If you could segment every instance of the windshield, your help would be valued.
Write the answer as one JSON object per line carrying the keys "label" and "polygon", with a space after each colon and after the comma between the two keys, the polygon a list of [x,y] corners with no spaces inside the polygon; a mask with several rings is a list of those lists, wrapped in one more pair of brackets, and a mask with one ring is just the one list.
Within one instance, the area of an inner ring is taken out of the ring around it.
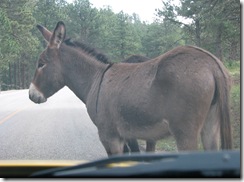
{"label": "windshield", "polygon": [[0,161],[19,161],[23,164],[29,161],[74,161],[75,163],[90,162],[119,155],[155,153],[160,154],[192,151],[197,152],[228,150],[240,151],[240,10],[240,1],[219,1],[178,0],[132,1],[62,0],[42,1],[22,0],[17,2],[5,1],[0,2],[0,43]]}

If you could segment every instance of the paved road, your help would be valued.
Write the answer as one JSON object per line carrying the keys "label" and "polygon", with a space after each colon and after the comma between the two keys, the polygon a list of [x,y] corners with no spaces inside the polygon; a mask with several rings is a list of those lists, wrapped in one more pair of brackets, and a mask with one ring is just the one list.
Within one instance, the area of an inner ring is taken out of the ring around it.
{"label": "paved road", "polygon": [[28,97],[28,90],[0,92],[0,160],[17,159],[25,160],[29,159],[36,160],[93,160],[106,157],[106,154],[104,149],[98,138],[97,129],[90,119],[86,111],[85,105],[66,87],[47,100],[47,102],[39,105],[31,102]]}

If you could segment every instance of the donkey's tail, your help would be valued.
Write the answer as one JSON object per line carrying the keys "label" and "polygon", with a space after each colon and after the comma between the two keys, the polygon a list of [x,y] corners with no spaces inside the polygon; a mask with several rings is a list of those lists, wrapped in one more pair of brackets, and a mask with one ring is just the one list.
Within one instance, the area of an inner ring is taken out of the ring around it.
{"label": "donkey's tail", "polygon": [[206,53],[207,54],[214,60],[217,66],[217,70],[213,70],[214,74],[215,81],[216,87],[215,93],[215,97],[214,99],[217,104],[218,111],[220,122],[220,127],[221,147],[223,149],[232,149],[232,133],[230,117],[229,99],[230,95],[231,81],[229,74],[227,70],[219,59],[209,52],[205,50],[198,47],[191,46],[189,47],[194,47],[194,48]]}
{"label": "donkey's tail", "polygon": [[[216,83],[216,97],[218,106],[218,112],[220,120],[220,130],[221,144],[221,148],[224,149],[232,149],[232,133],[230,117],[229,99],[230,91],[230,79],[228,74],[225,70],[222,69],[221,71],[224,75],[223,76],[216,79],[215,77]],[[224,68],[221,66],[220,66],[220,67]]]}
{"label": "donkey's tail", "polygon": [[228,71],[224,66],[222,62],[216,57],[210,53],[208,52],[209,55],[213,58],[216,63],[218,68],[214,72],[214,76],[215,80],[216,88],[215,94],[219,117],[220,127],[221,147],[221,149],[232,149],[232,133],[230,115],[230,108],[229,101],[231,85],[231,79]]}

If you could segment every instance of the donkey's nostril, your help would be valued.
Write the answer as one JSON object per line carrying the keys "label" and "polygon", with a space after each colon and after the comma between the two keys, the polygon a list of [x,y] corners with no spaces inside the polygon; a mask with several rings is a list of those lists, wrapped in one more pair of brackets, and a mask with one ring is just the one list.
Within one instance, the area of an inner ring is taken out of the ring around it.
{"label": "donkey's nostril", "polygon": [[30,100],[31,100],[36,103],[42,103],[47,101],[45,100],[47,100],[44,96],[40,91],[36,89],[35,85],[32,83],[31,84],[29,88],[29,96]]}

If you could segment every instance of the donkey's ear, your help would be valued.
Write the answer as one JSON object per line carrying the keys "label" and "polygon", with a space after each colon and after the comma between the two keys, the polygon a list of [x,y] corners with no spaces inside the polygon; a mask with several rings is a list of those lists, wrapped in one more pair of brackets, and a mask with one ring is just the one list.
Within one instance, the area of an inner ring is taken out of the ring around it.
{"label": "donkey's ear", "polygon": [[38,30],[40,31],[45,39],[45,40],[49,42],[50,39],[52,35],[52,32],[51,32],[44,27],[40,25],[37,25]]}
{"label": "donkey's ear", "polygon": [[50,47],[54,47],[59,48],[62,42],[64,41],[66,33],[65,24],[61,21],[57,23],[56,28],[55,28],[50,40],[49,45]]}

